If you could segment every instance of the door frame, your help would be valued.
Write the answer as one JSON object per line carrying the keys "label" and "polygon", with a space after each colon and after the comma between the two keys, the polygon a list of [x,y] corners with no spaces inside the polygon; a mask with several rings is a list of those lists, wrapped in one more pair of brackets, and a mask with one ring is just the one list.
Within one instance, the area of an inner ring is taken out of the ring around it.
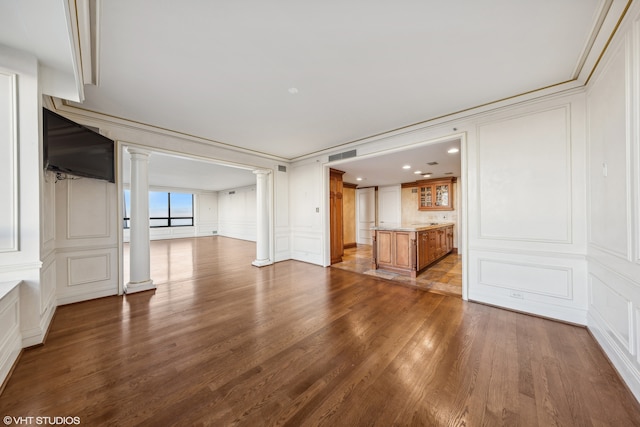
{"label": "door frame", "polygon": [[461,176],[458,182],[458,195],[460,203],[460,211],[458,217],[459,246],[458,251],[462,257],[462,299],[466,301],[469,294],[468,265],[469,261],[468,246],[468,148],[467,133],[463,131],[448,135],[398,147],[388,149],[347,159],[332,161],[323,162],[322,179],[321,218],[322,236],[321,240],[323,255],[322,254],[324,268],[330,266],[330,258],[329,201],[329,168],[340,168],[338,165],[369,157],[375,157],[391,153],[433,144],[441,143],[457,139],[460,140]]}

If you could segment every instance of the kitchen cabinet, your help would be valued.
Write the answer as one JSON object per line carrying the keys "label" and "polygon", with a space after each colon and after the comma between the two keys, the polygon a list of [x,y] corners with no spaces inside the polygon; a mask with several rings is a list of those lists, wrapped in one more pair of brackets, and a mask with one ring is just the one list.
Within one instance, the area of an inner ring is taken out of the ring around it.
{"label": "kitchen cabinet", "polygon": [[418,189],[418,209],[422,211],[435,211],[454,210],[454,183],[456,182],[456,178],[452,177],[450,178],[446,178],[430,180],[425,180],[417,181]]}
{"label": "kitchen cabinet", "polygon": [[385,270],[410,276],[415,278],[421,271],[442,258],[453,250],[453,224],[449,223],[442,224],[430,224],[395,227],[377,227],[372,230],[373,250],[372,268]]}

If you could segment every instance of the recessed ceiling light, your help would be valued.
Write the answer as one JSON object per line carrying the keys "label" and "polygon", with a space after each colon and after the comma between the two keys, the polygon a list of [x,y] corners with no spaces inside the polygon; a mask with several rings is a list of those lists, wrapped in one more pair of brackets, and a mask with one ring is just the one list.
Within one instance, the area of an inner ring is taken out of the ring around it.
{"label": "recessed ceiling light", "polygon": [[448,150],[449,155],[450,154],[453,154],[459,152],[459,149],[457,148],[452,148]]}
{"label": "recessed ceiling light", "polygon": [[422,171],[418,170],[414,171],[414,174],[422,174]]}
{"label": "recessed ceiling light", "polygon": [[361,181],[364,179],[361,177],[357,177],[356,179],[357,181]]}
{"label": "recessed ceiling light", "polygon": [[423,177],[427,178],[431,177],[431,174],[427,173],[429,174],[424,174]]}
{"label": "recessed ceiling light", "polygon": [[404,165],[402,168],[406,170],[411,168],[411,166],[409,165]]}
{"label": "recessed ceiling light", "polygon": [[288,89],[288,92],[293,95],[294,94],[300,93],[299,92],[298,88],[292,87]]}

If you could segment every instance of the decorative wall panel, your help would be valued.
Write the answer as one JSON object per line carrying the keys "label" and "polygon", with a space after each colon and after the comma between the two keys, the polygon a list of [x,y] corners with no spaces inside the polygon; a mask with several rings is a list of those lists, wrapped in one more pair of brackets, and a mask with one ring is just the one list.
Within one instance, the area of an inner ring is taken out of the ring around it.
{"label": "decorative wall panel", "polygon": [[625,259],[629,259],[629,238],[631,234],[629,229],[630,207],[629,194],[630,173],[627,161],[628,145],[626,120],[627,116],[627,104],[625,92],[625,49],[619,47],[608,62],[605,71],[597,78],[596,83],[589,92],[587,99],[589,126],[589,218],[589,243],[594,247]]}
{"label": "decorative wall panel", "polygon": [[608,333],[616,338],[617,342],[624,347],[626,351],[632,353],[634,350],[631,345],[631,340],[630,331],[632,307],[631,302],[621,294],[610,287],[602,280],[593,274],[589,274],[589,281],[590,292],[589,299],[590,308],[596,311],[600,318],[607,327]]}
{"label": "decorative wall panel", "polygon": [[102,254],[93,256],[74,256],[67,258],[67,262],[69,286],[75,286],[95,282],[102,281],[110,279],[110,258],[109,254]]}
{"label": "decorative wall panel", "polygon": [[480,238],[561,243],[571,243],[571,208],[572,194],[571,171],[571,142],[569,128],[569,105],[484,123],[478,126],[478,150],[477,163],[479,194]]}
{"label": "decorative wall panel", "polygon": [[22,346],[21,343],[22,340],[20,332],[20,314],[19,307],[20,303],[19,294],[19,284],[0,299],[0,325],[3,325],[0,329],[0,381],[4,381],[18,357]]}
{"label": "decorative wall panel", "polygon": [[67,235],[67,239],[80,239],[105,238],[110,236],[110,215],[112,207],[110,203],[109,182],[91,179],[68,180],[68,194],[67,199],[68,203],[67,214],[68,212]]}
{"label": "decorative wall panel", "polygon": [[19,234],[18,211],[18,184],[17,165],[18,159],[17,120],[16,75],[0,73],[0,142],[0,180],[2,184],[0,190],[3,206],[0,210],[0,252],[18,251]]}
{"label": "decorative wall panel", "polygon": [[571,268],[546,265],[484,259],[480,258],[478,268],[480,278],[479,283],[484,285],[511,289],[558,298],[573,299],[573,284]]}

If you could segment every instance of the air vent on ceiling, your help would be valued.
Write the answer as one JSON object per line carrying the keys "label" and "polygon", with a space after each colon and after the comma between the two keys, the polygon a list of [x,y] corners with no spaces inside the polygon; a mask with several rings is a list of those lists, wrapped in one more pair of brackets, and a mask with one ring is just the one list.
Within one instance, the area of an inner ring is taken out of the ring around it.
{"label": "air vent on ceiling", "polygon": [[345,152],[332,155],[329,156],[329,161],[333,161],[350,158],[352,157],[356,157],[357,153],[355,149],[353,150],[347,151]]}
{"label": "air vent on ceiling", "polygon": [[452,172],[446,172],[445,175],[451,175],[454,173]]}
{"label": "air vent on ceiling", "polygon": [[438,165],[438,162],[434,162],[436,161],[432,162],[428,162],[427,165],[433,166],[434,165]]}
{"label": "air vent on ceiling", "polygon": [[286,172],[287,168],[286,170],[286,166],[280,165],[278,165],[278,171],[281,172]]}
{"label": "air vent on ceiling", "polygon": [[229,193],[227,194],[231,195],[235,194],[235,191],[229,191]]}

